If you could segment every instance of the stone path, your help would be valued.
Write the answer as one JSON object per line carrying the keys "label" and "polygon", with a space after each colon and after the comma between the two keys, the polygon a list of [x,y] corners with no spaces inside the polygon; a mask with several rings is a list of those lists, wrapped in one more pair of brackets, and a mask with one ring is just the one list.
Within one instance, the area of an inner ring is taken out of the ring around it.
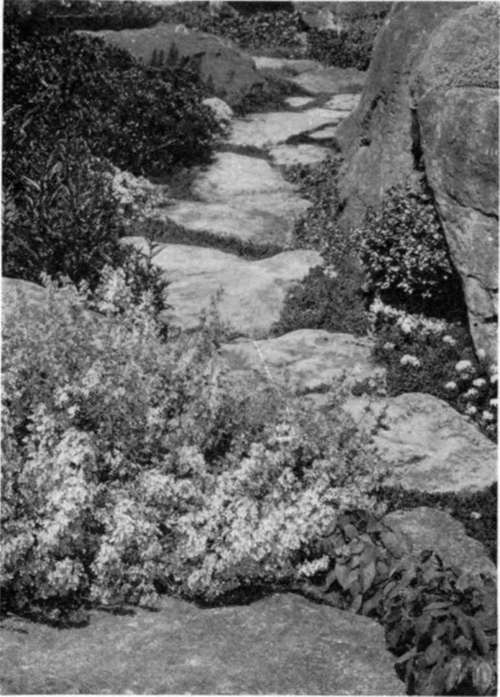
{"label": "stone path", "polygon": [[[233,339],[221,348],[218,360],[225,369],[250,381],[270,379],[294,396],[311,400],[311,409],[328,409],[327,391],[343,374],[349,376],[351,389],[383,383],[384,371],[370,360],[370,339],[319,330],[300,330],[270,339],[271,328],[279,318],[287,290],[323,261],[316,251],[289,249],[295,219],[310,205],[283,176],[282,167],[297,163],[311,164],[327,158],[337,125],[357,104],[365,76],[354,69],[322,68],[315,62],[261,57],[254,59],[258,70],[279,72],[309,95],[288,97],[286,109],[232,119],[231,130],[209,167],[197,171],[188,196],[172,198],[168,188],[122,173],[115,177],[115,188],[126,205],[145,193],[149,198],[145,213],[149,219],[182,227],[182,242],[160,244],[152,259],[168,277],[169,322],[191,330],[217,295],[220,317]],[[167,597],[159,614],[137,611],[128,618],[95,613],[91,625],[70,635],[27,623],[21,628],[3,624],[8,658],[2,680],[4,692],[25,692],[275,694],[404,694],[404,686],[396,677],[392,657],[385,649],[383,629],[369,619],[314,604],[295,595],[279,594],[248,605],[207,610]],[[434,492],[480,490],[496,481],[496,449],[474,426],[445,403],[428,395],[412,394],[390,399],[353,396],[344,407],[359,424],[375,430],[375,444],[392,469],[394,482],[411,489]],[[496,572],[480,544],[466,536],[462,526],[445,513],[422,509],[391,514],[389,523],[405,533],[410,545],[437,544],[448,561],[478,571]],[[227,242],[275,250],[261,258],[248,258],[227,251]],[[134,234],[123,241],[144,249],[148,246],[144,238]],[[15,286],[7,281],[3,311],[7,311]],[[33,303],[44,300],[30,283],[26,287]],[[196,234],[205,244],[189,244]]]}

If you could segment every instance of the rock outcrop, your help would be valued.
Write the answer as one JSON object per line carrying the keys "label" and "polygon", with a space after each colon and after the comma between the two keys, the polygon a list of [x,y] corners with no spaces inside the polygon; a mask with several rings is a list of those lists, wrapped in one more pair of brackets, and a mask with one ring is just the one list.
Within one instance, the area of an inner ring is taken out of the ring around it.
{"label": "rock outcrop", "polygon": [[454,265],[461,276],[475,348],[483,348],[496,359],[497,228],[498,224],[497,196],[498,188],[497,152],[498,148],[498,14],[496,6],[457,2],[433,2],[429,3],[398,3],[392,10],[378,36],[361,101],[354,113],[339,126],[336,136],[345,157],[345,165],[339,176],[340,194],[343,204],[342,224],[347,227],[356,226],[362,221],[368,207],[379,205],[385,192],[393,185],[416,183],[425,176],[433,192]]}
{"label": "rock outcrop", "polygon": [[179,59],[190,58],[199,62],[199,69],[202,80],[213,85],[214,95],[224,100],[231,106],[238,104],[244,96],[265,84],[265,79],[256,69],[252,59],[238,50],[228,41],[212,35],[189,30],[181,25],[162,23],[149,28],[118,30],[104,30],[84,33],[97,37],[129,52],[137,59],[149,65],[153,61],[167,61],[170,51],[174,46]]}
{"label": "rock outcrop", "polygon": [[406,692],[393,667],[394,658],[385,647],[383,628],[371,619],[308,601],[297,595],[279,593],[250,604],[203,609],[177,598],[166,598],[158,613],[141,609],[120,615],[94,611],[90,626],[65,631],[42,625],[37,626],[21,620],[2,630],[2,646],[5,657],[2,673],[2,688],[7,694],[46,693],[48,685],[52,693],[123,694],[234,694],[401,695]]}

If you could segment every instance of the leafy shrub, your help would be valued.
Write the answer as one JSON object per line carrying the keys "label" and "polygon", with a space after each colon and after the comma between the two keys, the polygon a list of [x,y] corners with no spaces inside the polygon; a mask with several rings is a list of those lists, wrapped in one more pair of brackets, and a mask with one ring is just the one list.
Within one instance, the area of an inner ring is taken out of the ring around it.
{"label": "leafy shrub", "polygon": [[299,588],[308,595],[338,607],[347,608],[378,619],[384,626],[387,646],[397,656],[396,667],[401,678],[405,680],[409,694],[495,694],[496,678],[496,595],[493,579],[463,574],[458,570],[446,568],[436,554],[429,550],[416,559],[402,537],[372,515],[359,511],[338,517],[336,527],[320,540],[315,551],[315,559],[303,563],[302,574],[311,577]]}
{"label": "leafy shrub", "polygon": [[497,433],[497,368],[488,362],[484,352],[478,351],[476,356],[469,332],[459,324],[451,324],[441,320],[431,320],[422,316],[413,316],[376,301],[372,306],[375,336],[374,359],[387,367],[387,388],[389,394],[395,396],[402,393],[415,391],[429,393],[446,401],[457,410],[473,419],[486,435],[496,441]]}
{"label": "leafy shrub", "polygon": [[159,590],[212,600],[235,587],[282,581],[293,577],[295,563],[309,543],[335,521],[339,512],[352,506],[375,511],[379,509],[373,494],[382,476],[368,444],[358,436],[350,419],[338,408],[331,416],[312,419],[307,408],[283,403],[275,411],[269,396],[224,388],[226,378],[218,376],[211,359],[214,343],[208,331],[162,341],[150,294],[143,295],[141,304],[134,304],[122,274],[113,273],[88,302],[69,285],[58,290],[49,284],[46,308],[23,304],[3,322],[3,369],[2,600],[10,608],[56,621],[89,603],[153,603]]}
{"label": "leafy shrub", "polygon": [[360,70],[367,70],[371,57],[373,45],[378,32],[383,22],[383,16],[371,17],[357,18],[350,21],[347,28],[338,32],[334,30],[322,29],[323,30],[311,29],[308,33],[308,57],[327,64],[343,68],[354,67]]}
{"label": "leafy shrub", "polygon": [[136,174],[163,174],[179,163],[186,165],[206,159],[210,154],[214,136],[218,131],[215,118],[209,108],[200,104],[204,95],[197,77],[191,71],[144,67],[124,51],[104,44],[101,40],[68,33],[57,35],[34,35],[27,41],[20,41],[16,28],[10,26],[6,36],[4,66],[5,87],[4,96],[5,117],[4,136],[4,179],[11,182],[20,172],[28,177],[34,149],[42,148],[46,153],[61,135],[84,138],[95,155],[109,159],[115,164]]}
{"label": "leafy shrub", "polygon": [[367,282],[371,289],[382,297],[403,303],[408,310],[424,312],[432,308],[433,315],[441,309],[445,311],[464,311],[459,281],[451,263],[444,233],[430,197],[423,193],[413,193],[409,187],[394,187],[385,194],[380,210],[373,210],[368,213],[365,224],[358,233],[362,260],[367,274]]}

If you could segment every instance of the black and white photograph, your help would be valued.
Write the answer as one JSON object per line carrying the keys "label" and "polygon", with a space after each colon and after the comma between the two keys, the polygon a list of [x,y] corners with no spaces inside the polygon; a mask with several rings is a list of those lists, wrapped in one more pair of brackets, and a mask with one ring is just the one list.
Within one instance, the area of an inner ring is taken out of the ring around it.
{"label": "black and white photograph", "polygon": [[498,266],[500,1],[450,1],[2,0],[1,373],[0,695],[497,695]]}

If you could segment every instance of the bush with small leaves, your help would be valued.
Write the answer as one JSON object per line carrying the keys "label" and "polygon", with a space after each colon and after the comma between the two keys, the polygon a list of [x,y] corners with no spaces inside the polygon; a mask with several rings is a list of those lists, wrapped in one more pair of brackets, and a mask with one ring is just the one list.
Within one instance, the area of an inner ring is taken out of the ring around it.
{"label": "bush with small leaves", "polygon": [[365,223],[358,232],[361,256],[366,271],[367,283],[371,290],[392,301],[398,301],[410,311],[426,312],[431,308],[434,314],[441,308],[446,312],[462,310],[463,302],[459,282],[450,260],[447,244],[437,213],[429,196],[423,193],[415,193],[408,187],[394,187],[387,192],[380,208],[369,211]]}

